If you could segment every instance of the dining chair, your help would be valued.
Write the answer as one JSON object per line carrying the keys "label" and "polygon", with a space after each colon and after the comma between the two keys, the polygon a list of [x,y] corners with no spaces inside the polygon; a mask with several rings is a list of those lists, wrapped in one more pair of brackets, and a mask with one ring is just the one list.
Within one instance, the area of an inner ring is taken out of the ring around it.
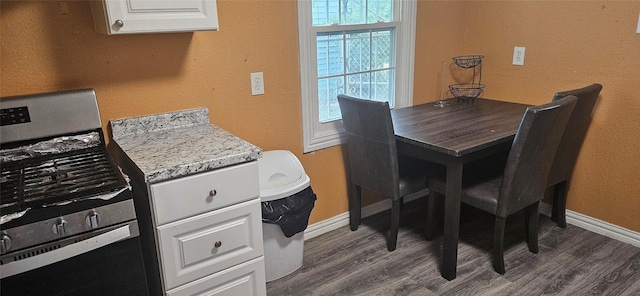
{"label": "dining chair", "polygon": [[591,121],[591,116],[601,89],[602,85],[596,83],[579,89],[557,92],[554,96],[552,101],[556,101],[569,95],[577,96],[578,100],[572,112],[559,145],[550,173],[548,182],[548,186],[553,186],[553,197],[552,220],[556,222],[559,227],[566,228],[566,197],[572,175],[578,156],[580,150]]}
{"label": "dining chair", "polygon": [[349,206],[350,228],[353,231],[357,230],[361,219],[361,189],[364,188],[391,199],[391,225],[387,245],[388,251],[394,251],[396,247],[400,217],[400,208],[403,198],[423,197],[428,195],[426,166],[421,166],[421,161],[398,156],[394,130],[388,102],[381,102],[356,98],[345,95],[339,95],[338,99],[345,131],[350,175]]}
{"label": "dining chair", "polygon": [[[465,166],[463,170],[463,180],[461,192],[461,202],[491,214],[495,216],[493,244],[493,269],[500,274],[505,274],[504,261],[504,234],[507,217],[521,210],[525,209],[525,235],[529,250],[534,253],[538,253],[538,206],[543,197],[552,163],[559,143],[572,110],[577,100],[575,96],[569,96],[543,105],[528,107],[524,114],[514,139],[504,168],[500,173],[493,175],[484,173],[483,167]],[[429,178],[428,186],[431,191],[428,200],[429,206],[434,205],[436,194],[444,195],[446,191],[446,184],[443,176]],[[427,231],[431,231],[434,221],[434,211],[427,210]]]}

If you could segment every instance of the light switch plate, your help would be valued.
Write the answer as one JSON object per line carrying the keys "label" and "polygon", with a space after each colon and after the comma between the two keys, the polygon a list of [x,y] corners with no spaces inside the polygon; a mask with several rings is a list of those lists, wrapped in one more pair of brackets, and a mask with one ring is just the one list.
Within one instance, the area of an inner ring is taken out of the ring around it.
{"label": "light switch plate", "polygon": [[640,12],[639,14],[637,28],[636,33],[640,34]]}

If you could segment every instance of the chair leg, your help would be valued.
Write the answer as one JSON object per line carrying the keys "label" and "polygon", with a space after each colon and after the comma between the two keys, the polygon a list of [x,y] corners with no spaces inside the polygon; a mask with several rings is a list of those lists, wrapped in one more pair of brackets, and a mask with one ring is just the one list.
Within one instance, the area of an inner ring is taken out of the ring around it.
{"label": "chair leg", "polygon": [[554,194],[552,212],[552,221],[555,221],[558,226],[562,228],[566,228],[566,198],[568,181],[564,181],[559,183],[554,186]]}
{"label": "chair leg", "polygon": [[352,189],[349,195],[349,209],[350,229],[353,231],[357,230],[360,224],[361,216],[361,187],[357,185],[352,185],[351,188]]}
{"label": "chair leg", "polygon": [[392,200],[391,217],[391,225],[389,238],[387,243],[388,251],[394,251],[396,248],[398,233],[399,228],[400,212],[400,200]]}
{"label": "chair leg", "polygon": [[553,188],[552,202],[552,206],[550,220],[556,222],[557,220],[557,203],[558,201],[556,195],[556,188],[557,184],[553,185],[551,185]]}
{"label": "chair leg", "polygon": [[533,253],[538,253],[538,232],[539,210],[539,201],[525,208],[525,226],[526,238],[529,250]]}
{"label": "chair leg", "polygon": [[494,242],[493,249],[494,261],[493,266],[495,271],[501,274],[505,274],[504,261],[504,234],[505,230],[506,218],[502,218],[496,216],[494,232]]}
{"label": "chair leg", "polygon": [[426,222],[426,226],[425,230],[426,240],[429,241],[433,239],[434,235],[434,228],[436,223],[436,219],[435,215],[436,211],[436,192],[431,189],[427,199],[427,207]]}

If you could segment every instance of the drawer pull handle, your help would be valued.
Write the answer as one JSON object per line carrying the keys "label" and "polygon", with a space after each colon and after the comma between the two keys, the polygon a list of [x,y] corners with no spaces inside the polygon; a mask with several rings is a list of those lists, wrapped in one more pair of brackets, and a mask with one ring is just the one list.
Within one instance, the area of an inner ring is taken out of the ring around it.
{"label": "drawer pull handle", "polygon": [[214,197],[217,193],[218,192],[214,189],[215,190],[210,190],[209,195],[209,196]]}
{"label": "drawer pull handle", "polygon": [[221,241],[217,241],[217,243],[216,241],[214,245],[215,247],[216,248],[222,247],[220,246],[222,245]]}

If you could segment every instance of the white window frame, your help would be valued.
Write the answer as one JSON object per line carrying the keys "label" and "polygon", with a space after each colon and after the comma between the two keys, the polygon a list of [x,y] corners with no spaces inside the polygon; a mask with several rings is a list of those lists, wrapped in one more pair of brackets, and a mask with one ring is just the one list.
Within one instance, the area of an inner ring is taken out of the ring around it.
{"label": "white window frame", "polygon": [[[341,144],[345,142],[343,134],[342,120],[338,120],[321,123],[319,119],[318,102],[318,88],[316,42],[317,32],[334,31],[331,26],[319,27],[312,27],[312,5],[310,0],[298,0],[299,61],[300,65],[301,77],[302,118],[303,130],[303,153],[311,152]],[[417,0],[399,0],[399,9],[393,12],[400,21],[396,22],[396,42],[395,55],[396,61],[395,84],[395,108],[411,106],[413,102],[413,88],[416,18]],[[388,27],[389,23],[381,23],[379,27]],[[352,28],[357,29],[357,24]]]}

